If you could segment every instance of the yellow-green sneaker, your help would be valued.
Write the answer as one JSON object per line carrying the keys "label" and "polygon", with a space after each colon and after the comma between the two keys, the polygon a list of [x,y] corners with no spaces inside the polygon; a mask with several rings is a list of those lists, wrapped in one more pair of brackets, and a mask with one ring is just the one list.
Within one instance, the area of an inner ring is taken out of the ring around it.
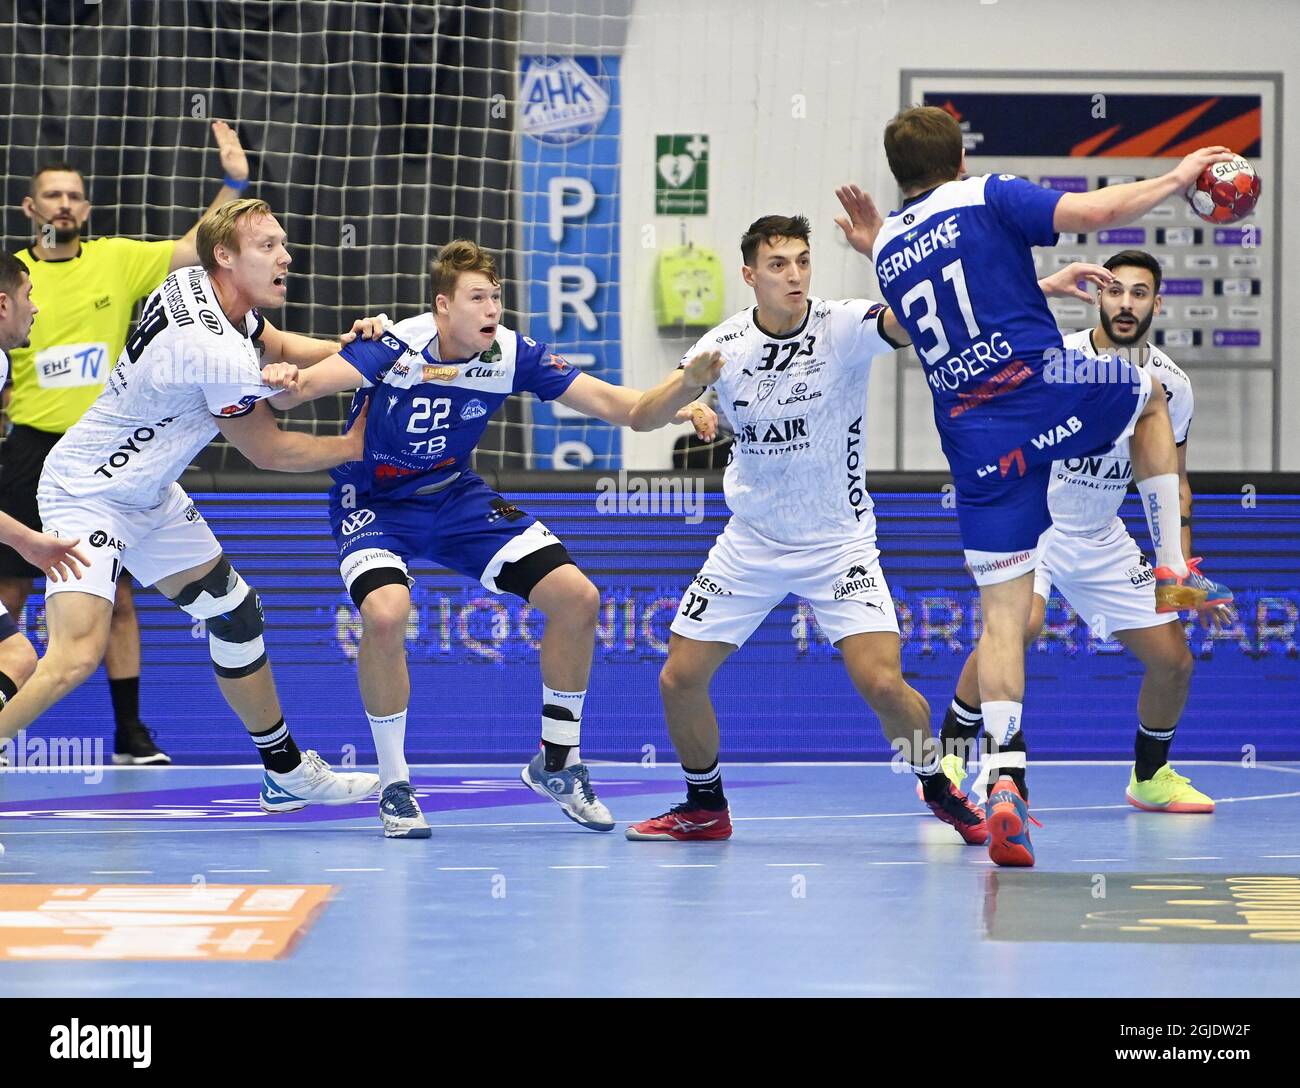
{"label": "yellow-green sneaker", "polygon": [[1129,803],[1142,811],[1180,813],[1212,813],[1215,809],[1215,802],[1192,786],[1189,779],[1176,773],[1170,764],[1164,764],[1149,781],[1137,782],[1135,768],[1131,773],[1130,780],[1126,793]]}
{"label": "yellow-green sneaker", "polygon": [[948,754],[941,759],[941,766],[944,772],[958,790],[962,790],[962,784],[966,775],[964,759],[958,754]]}

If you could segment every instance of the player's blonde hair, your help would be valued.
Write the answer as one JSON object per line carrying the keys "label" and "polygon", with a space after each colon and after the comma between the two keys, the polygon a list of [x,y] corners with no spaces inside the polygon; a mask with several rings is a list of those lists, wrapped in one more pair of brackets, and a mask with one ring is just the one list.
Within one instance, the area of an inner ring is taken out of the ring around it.
{"label": "player's blonde hair", "polygon": [[196,241],[196,247],[200,262],[209,273],[218,267],[215,255],[216,246],[221,245],[235,253],[239,253],[238,222],[247,217],[269,216],[273,214],[269,204],[261,199],[251,198],[241,198],[223,205],[205,215],[198,226]]}
{"label": "player's blonde hair", "polygon": [[479,272],[486,276],[494,286],[501,283],[493,257],[472,240],[458,239],[442,246],[431,265],[432,302],[435,306],[438,295],[454,296],[459,276],[467,272]]}

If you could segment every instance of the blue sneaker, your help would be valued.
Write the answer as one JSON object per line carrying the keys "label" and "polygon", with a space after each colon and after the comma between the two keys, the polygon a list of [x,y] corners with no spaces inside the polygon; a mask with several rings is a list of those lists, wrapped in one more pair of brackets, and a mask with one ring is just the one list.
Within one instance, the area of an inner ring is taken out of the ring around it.
{"label": "blue sneaker", "polygon": [[521,772],[521,780],[535,792],[556,802],[567,817],[584,827],[599,831],[611,831],[615,826],[613,818],[606,806],[598,800],[591,786],[587,767],[580,763],[560,771],[545,771],[544,752],[540,751]]}
{"label": "blue sneaker", "polygon": [[328,805],[342,805],[360,801],[374,792],[379,786],[378,775],[357,772],[335,773],[315,751],[309,750],[302,753],[301,763],[293,771],[285,773],[265,771],[259,801],[260,808],[267,813],[276,813],[297,811],[312,803]]}
{"label": "blue sneaker", "polygon": [[378,807],[385,837],[431,838],[431,830],[417,803],[413,789],[409,781],[399,780],[385,787]]}
{"label": "blue sneaker", "polygon": [[1034,849],[1030,840],[1029,825],[1034,820],[1029,815],[1027,805],[1010,776],[1003,776],[997,782],[988,800],[987,826],[989,831],[988,850],[991,859],[999,866],[1033,866],[1035,862]]}

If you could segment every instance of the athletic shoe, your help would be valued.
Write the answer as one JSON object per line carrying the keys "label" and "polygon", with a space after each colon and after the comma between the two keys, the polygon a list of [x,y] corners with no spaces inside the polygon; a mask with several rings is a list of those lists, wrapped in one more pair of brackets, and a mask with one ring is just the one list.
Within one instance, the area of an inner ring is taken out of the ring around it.
{"label": "athletic shoe", "polygon": [[[956,754],[948,754],[941,759],[941,766],[942,770],[958,791],[961,791],[962,785],[966,776],[965,764],[963,758]],[[925,801],[924,792],[919,780],[916,787],[918,799]]]}
{"label": "athletic shoe", "polygon": [[115,730],[113,764],[137,766],[152,765],[167,765],[172,762],[169,756],[156,745],[155,740],[156,735],[142,722],[138,720],[134,724]]}
{"label": "athletic shoe", "polygon": [[431,837],[431,830],[417,803],[413,788],[408,781],[398,780],[384,788],[379,805],[379,813],[386,837],[421,839]]}
{"label": "athletic shoe", "polygon": [[1154,573],[1156,580],[1156,612],[1161,614],[1194,609],[1204,610],[1233,602],[1233,594],[1228,588],[1206,577],[1199,569],[1201,557],[1187,559],[1188,573],[1184,578],[1177,575],[1169,568],[1164,566],[1155,567]]}
{"label": "athletic shoe", "polygon": [[540,751],[520,773],[521,780],[535,792],[556,802],[567,817],[584,827],[599,831],[611,831],[615,825],[613,818],[606,806],[598,800],[590,783],[588,767],[580,763],[559,771],[545,771],[544,751]]}
{"label": "athletic shoe", "polygon": [[332,771],[326,762],[314,750],[303,752],[301,764],[291,772],[283,773],[265,771],[259,801],[260,808],[265,812],[278,813],[297,811],[312,803],[327,805],[342,805],[363,799],[375,792],[379,785],[379,777],[374,774],[354,772],[340,773]]}
{"label": "athletic shoe", "polygon": [[711,810],[694,807],[688,802],[682,802],[662,815],[627,827],[625,833],[627,839],[634,841],[721,841],[731,838],[732,830],[729,809]]}
{"label": "athletic shoe", "polygon": [[945,793],[939,801],[925,801],[927,805],[937,818],[955,828],[968,845],[984,845],[988,839],[988,832],[984,812],[975,805],[949,781],[945,781]]}
{"label": "athletic shoe", "polygon": [[989,831],[988,849],[991,860],[1001,866],[1032,866],[1035,862],[1035,856],[1029,833],[1029,824],[1032,820],[1028,813],[1028,808],[1010,776],[1003,776],[998,781],[989,799],[987,820]]}
{"label": "athletic shoe", "polygon": [[1176,773],[1168,763],[1160,767],[1150,780],[1138,782],[1135,769],[1131,773],[1126,795],[1130,804],[1141,810],[1151,812],[1192,813],[1214,813],[1215,803],[1211,798],[1192,787],[1189,779]]}

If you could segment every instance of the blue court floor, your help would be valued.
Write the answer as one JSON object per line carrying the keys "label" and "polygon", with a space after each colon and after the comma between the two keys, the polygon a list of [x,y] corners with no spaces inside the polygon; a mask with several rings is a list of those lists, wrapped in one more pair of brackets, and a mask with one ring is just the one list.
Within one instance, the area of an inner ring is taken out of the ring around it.
{"label": "blue court floor", "polygon": [[[97,784],[77,774],[0,773],[0,996],[229,995],[1300,995],[1300,764],[1177,764],[1220,803],[1214,816],[1144,815],[1124,803],[1127,764],[1031,764],[1037,868],[1001,871],[920,807],[912,780],[883,765],[723,765],[737,833],[722,844],[637,843],[580,829],[523,787],[513,766],[424,766],[413,773],[435,837],[424,841],[384,840],[371,802],[271,818],[256,809],[256,768],[107,769]],[[594,765],[592,779],[621,823],[658,814],[683,795],[676,766]]]}

